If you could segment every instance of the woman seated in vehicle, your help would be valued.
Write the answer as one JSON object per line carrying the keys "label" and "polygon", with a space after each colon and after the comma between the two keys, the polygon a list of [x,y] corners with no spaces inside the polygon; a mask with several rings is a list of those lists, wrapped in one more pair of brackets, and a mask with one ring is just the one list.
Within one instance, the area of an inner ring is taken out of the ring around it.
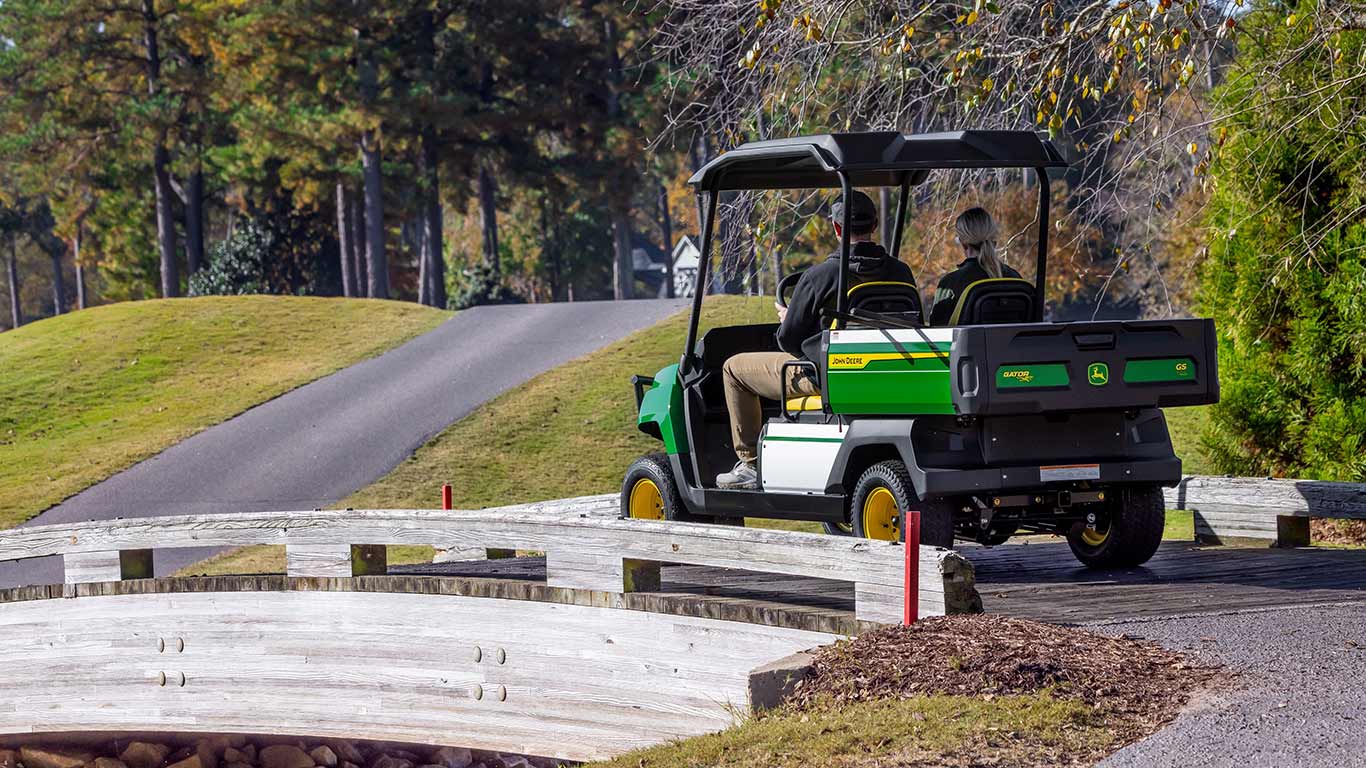
{"label": "woman seated in vehicle", "polygon": [[978,281],[995,278],[1019,278],[1020,274],[1002,261],[996,251],[997,226],[989,213],[981,207],[973,207],[960,214],[956,221],[955,232],[965,257],[955,270],[942,278],[935,293],[928,323],[933,326],[945,326],[952,316],[958,300],[967,287]]}

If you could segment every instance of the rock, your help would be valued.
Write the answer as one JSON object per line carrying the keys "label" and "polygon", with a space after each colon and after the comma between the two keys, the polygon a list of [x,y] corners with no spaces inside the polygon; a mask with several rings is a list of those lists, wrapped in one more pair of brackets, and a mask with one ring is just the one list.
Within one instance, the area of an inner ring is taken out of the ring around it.
{"label": "rock", "polygon": [[387,755],[382,755],[371,763],[370,768],[413,768],[413,764],[409,761]]}
{"label": "rock", "polygon": [[191,755],[171,764],[168,768],[211,768],[205,764],[204,760],[198,752]]}
{"label": "rock", "polygon": [[0,768],[16,768],[19,758],[18,753],[12,750],[0,749]]}
{"label": "rock", "polygon": [[530,762],[524,757],[520,755],[502,754],[486,763],[487,768],[532,768]]}
{"label": "rock", "polygon": [[243,752],[237,748],[233,747],[226,747],[222,754],[222,762],[229,764],[248,764],[251,762]]}
{"label": "rock", "polygon": [[93,764],[93,768],[127,768],[127,765],[121,761],[113,758],[105,757],[97,757]]}
{"label": "rock", "polygon": [[333,751],[340,761],[352,763],[358,766],[364,765],[366,761],[364,756],[360,750],[355,745],[350,742],[341,740],[329,740],[324,743]]}
{"label": "rock", "polygon": [[220,768],[252,768],[251,764],[236,762],[226,762],[222,764]]}
{"label": "rock", "polygon": [[262,768],[312,768],[316,765],[312,757],[301,748],[293,745],[277,744],[262,749],[259,754],[259,761]]}
{"label": "rock", "polygon": [[421,757],[415,753],[405,750],[396,748],[384,750],[385,754],[392,757],[409,762],[415,765],[421,764],[423,761]]}
{"label": "rock", "polygon": [[171,751],[170,747],[162,744],[136,741],[129,744],[119,756],[119,759],[131,768],[161,768]]}
{"label": "rock", "polygon": [[258,751],[255,745],[248,743],[241,747],[239,750],[246,759],[244,762],[255,764],[258,757]]}
{"label": "rock", "polygon": [[535,768],[563,768],[565,762],[559,759],[533,756],[529,756],[525,759]]}
{"label": "rock", "polygon": [[445,768],[467,768],[473,764],[474,760],[471,750],[461,747],[444,747],[432,753],[430,757],[430,762]]}
{"label": "rock", "polygon": [[316,765],[322,766],[325,768],[336,768],[339,762],[338,756],[329,746],[322,745],[315,748],[308,753]]}
{"label": "rock", "polygon": [[87,752],[82,752],[30,747],[25,746],[20,748],[20,759],[27,768],[79,768],[94,759],[94,755]]}
{"label": "rock", "polygon": [[340,764],[340,768],[362,768],[362,766],[352,762],[348,761],[344,761]]}

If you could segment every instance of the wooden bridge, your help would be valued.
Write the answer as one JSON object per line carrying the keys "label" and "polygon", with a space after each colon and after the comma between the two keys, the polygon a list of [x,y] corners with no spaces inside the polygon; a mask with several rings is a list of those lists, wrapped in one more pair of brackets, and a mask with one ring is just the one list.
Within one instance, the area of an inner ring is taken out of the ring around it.
{"label": "wooden bridge", "polygon": [[[230,731],[449,743],[573,759],[589,759],[724,727],[750,707],[750,672],[777,659],[902,616],[905,548],[889,543],[770,530],[619,520],[615,495],[475,511],[357,510],[132,519],[0,531],[0,562],[59,554],[65,561],[65,583],[0,591],[0,661],[6,688],[27,692],[0,700],[0,735],[78,731]],[[1098,573],[1078,566],[1063,543],[1047,540],[990,548],[920,549],[917,566],[922,615],[986,610],[1067,623],[1366,599],[1366,553],[1307,549],[1249,549],[1207,545],[1212,539],[1298,545],[1299,520],[1312,516],[1366,517],[1366,495],[1357,486],[1193,477],[1169,495],[1169,505],[1195,509],[1197,531],[1207,543],[1168,542],[1145,568]],[[245,546],[282,543],[287,553],[287,574],[150,579],[153,548]],[[432,544],[449,563],[388,567],[384,544]]]}

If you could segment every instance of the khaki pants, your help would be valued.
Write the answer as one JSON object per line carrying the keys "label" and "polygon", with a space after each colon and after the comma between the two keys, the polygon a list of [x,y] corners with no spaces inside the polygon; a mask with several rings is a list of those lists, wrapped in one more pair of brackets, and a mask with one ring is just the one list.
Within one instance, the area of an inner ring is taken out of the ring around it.
{"label": "khaki pants", "polygon": [[[795,360],[794,356],[781,352],[753,352],[733,355],[723,364],[723,377],[725,396],[731,424],[733,444],[738,459],[751,464],[757,459],[756,445],[762,426],[761,397],[776,401],[781,399],[781,380],[783,363]],[[790,396],[819,394],[819,390],[808,376],[810,369],[789,368],[786,393]]]}

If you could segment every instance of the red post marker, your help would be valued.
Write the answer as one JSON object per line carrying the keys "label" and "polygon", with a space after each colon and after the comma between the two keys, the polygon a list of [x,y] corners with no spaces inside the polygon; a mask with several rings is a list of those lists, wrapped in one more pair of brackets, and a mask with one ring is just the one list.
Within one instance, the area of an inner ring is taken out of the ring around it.
{"label": "red post marker", "polygon": [[448,484],[443,484],[441,493],[443,510],[453,510],[452,490],[452,486]]}
{"label": "red post marker", "polygon": [[920,529],[920,514],[918,510],[907,510],[904,517],[905,525],[904,535],[905,559],[904,594],[904,607],[903,624],[908,626],[914,624],[918,619],[919,602],[918,598]]}

